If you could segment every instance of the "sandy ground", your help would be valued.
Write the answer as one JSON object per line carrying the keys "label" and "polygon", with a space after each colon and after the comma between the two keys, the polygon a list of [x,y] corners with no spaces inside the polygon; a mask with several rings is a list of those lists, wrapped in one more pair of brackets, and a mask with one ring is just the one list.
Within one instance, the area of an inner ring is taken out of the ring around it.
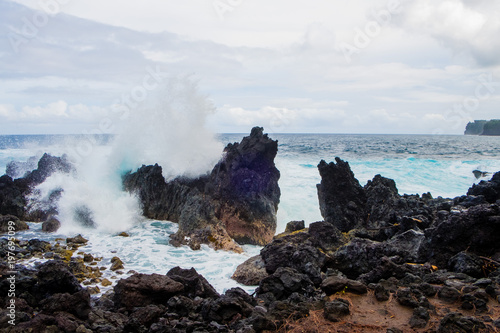
{"label": "sandy ground", "polygon": [[414,329],[410,327],[409,323],[413,310],[408,307],[402,306],[391,296],[390,300],[383,302],[378,302],[373,295],[373,292],[363,295],[359,295],[348,293],[330,296],[330,300],[337,298],[342,298],[350,302],[350,315],[343,317],[341,321],[334,323],[328,321],[323,318],[323,310],[311,311],[309,316],[298,321],[289,323],[281,328],[279,332],[296,333],[306,333],[319,332],[323,333],[336,332],[348,333],[363,332],[379,332],[386,333],[388,328],[397,328],[405,332],[436,332],[440,321],[445,315],[451,312],[459,312],[466,316],[473,316],[490,326],[489,332],[500,332],[500,329],[495,329],[490,321],[500,319],[500,304],[494,300],[490,300],[488,304],[489,312],[477,313],[474,310],[468,311],[460,309],[460,302],[450,304],[443,301],[436,297],[429,298],[430,303],[436,307],[435,311],[430,311],[430,320],[426,327],[421,329]]}

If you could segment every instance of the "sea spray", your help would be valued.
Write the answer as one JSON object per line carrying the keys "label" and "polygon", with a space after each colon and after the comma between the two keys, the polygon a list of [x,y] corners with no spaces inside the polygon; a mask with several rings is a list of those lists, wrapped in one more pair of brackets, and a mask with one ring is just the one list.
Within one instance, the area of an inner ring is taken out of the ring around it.
{"label": "sea spray", "polygon": [[223,147],[221,143],[215,139],[214,134],[205,128],[205,118],[216,110],[208,98],[199,92],[196,82],[189,78],[183,77],[170,79],[162,86],[151,92],[146,101],[137,107],[122,124],[113,146],[111,160],[121,171],[135,170],[143,164],[148,165],[157,163],[163,168],[163,176],[167,179],[182,175],[194,177],[209,172],[221,157]]}
{"label": "sea spray", "polygon": [[[196,176],[209,172],[220,158],[222,151],[222,144],[216,140],[214,134],[204,129],[205,117],[215,110],[208,98],[200,93],[195,82],[188,78],[172,78],[149,94],[147,99],[130,112],[127,118],[117,125],[118,132],[108,147],[97,143],[85,154],[79,156],[69,153],[75,169],[73,174],[55,174],[38,187],[30,202],[49,202],[49,197],[56,191],[61,192],[56,209],[62,225],[62,231],[74,232],[83,228],[93,228],[104,232],[115,233],[129,229],[142,219],[140,206],[136,197],[123,191],[121,177],[125,172],[135,170],[143,164],[158,164],[162,166],[164,177],[168,179],[180,176]],[[73,137],[73,143],[67,147],[79,146]],[[88,138],[82,137],[85,142],[90,142]]]}

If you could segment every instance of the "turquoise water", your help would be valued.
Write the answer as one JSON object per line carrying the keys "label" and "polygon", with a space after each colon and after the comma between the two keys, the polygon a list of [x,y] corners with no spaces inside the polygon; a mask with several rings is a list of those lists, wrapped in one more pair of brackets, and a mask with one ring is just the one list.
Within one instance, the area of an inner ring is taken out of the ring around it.
{"label": "turquoise water", "polygon": [[[0,136],[0,170],[4,170],[9,161],[26,161],[33,156],[39,157],[45,152],[60,156],[66,152],[75,165],[76,175],[55,175],[38,187],[42,196],[59,187],[64,189],[59,208],[62,227],[57,234],[43,234],[39,231],[40,225],[32,224],[32,230],[18,234],[19,239],[35,237],[49,239],[72,236],[81,233],[90,240],[84,250],[109,261],[115,254],[125,262],[125,272],[131,269],[144,273],[165,273],[171,268],[178,265],[187,268],[194,267],[202,274],[221,292],[238,284],[229,278],[237,265],[258,252],[259,247],[245,247],[246,254],[236,254],[212,250],[207,247],[195,252],[186,247],[175,248],[168,245],[168,235],[176,231],[176,225],[169,222],[145,220],[141,215],[136,198],[121,191],[119,180],[120,167],[109,167],[110,156],[114,153],[113,137],[108,136],[91,139],[83,136]],[[471,174],[474,169],[491,172],[500,171],[500,137],[399,135],[352,135],[276,134],[269,133],[270,137],[279,141],[279,151],[275,162],[281,174],[280,183],[281,199],[278,211],[278,232],[283,231],[287,222],[293,220],[305,220],[306,224],[321,220],[315,184],[320,182],[317,166],[321,159],[332,162],[337,156],[349,162],[355,175],[362,185],[378,174],[395,180],[400,194],[410,194],[430,192],[433,196],[453,197],[464,194],[471,185],[479,181]],[[86,205],[93,213],[97,225],[97,229],[82,229],[72,218],[74,207]],[[224,143],[240,141],[244,134],[225,134],[218,137]],[[128,231],[132,237],[127,238],[114,236],[120,231]],[[78,149],[83,153],[89,142],[93,143],[87,153],[74,156]],[[254,288],[245,287],[250,293]],[[118,148],[127,151],[127,146]]]}

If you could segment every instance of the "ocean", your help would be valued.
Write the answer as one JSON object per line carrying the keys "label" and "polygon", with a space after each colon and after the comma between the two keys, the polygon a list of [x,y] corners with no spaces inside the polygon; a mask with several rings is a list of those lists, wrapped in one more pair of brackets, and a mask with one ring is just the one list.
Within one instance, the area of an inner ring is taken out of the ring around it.
{"label": "ocean", "polygon": [[[165,179],[181,174],[193,175],[208,171],[220,157],[225,144],[240,141],[245,134],[222,134],[203,141],[203,146],[192,140],[180,143],[163,136],[162,141],[144,140],[137,146],[130,140],[108,135],[90,136],[39,135],[35,136],[0,136],[0,171],[4,171],[10,161],[28,162],[24,170],[18,170],[18,177],[36,166],[35,162],[46,152],[58,156],[66,153],[75,166],[76,172],[70,175],[55,175],[39,186],[39,196],[48,195],[55,187],[65,190],[58,206],[62,227],[56,234],[41,233],[41,224],[30,223],[30,230],[15,234],[18,239],[32,239],[53,240],[81,234],[90,241],[79,249],[102,259],[101,264],[109,267],[111,258],[117,256],[125,263],[124,275],[118,275],[108,270],[103,275],[112,281],[127,276],[129,271],[164,274],[173,267],[194,268],[205,277],[220,292],[237,285],[251,294],[255,288],[242,286],[229,278],[238,265],[261,250],[259,246],[244,246],[245,253],[239,254],[213,250],[204,245],[198,252],[187,247],[173,248],[168,242],[169,235],[176,231],[176,224],[166,221],[156,221],[143,218],[140,213],[140,207],[135,197],[121,190],[120,175],[130,169],[157,162],[164,167]],[[321,220],[315,184],[320,182],[317,166],[320,160],[333,161],[336,156],[348,161],[357,179],[363,185],[377,174],[394,179],[400,194],[419,194],[430,192],[432,196],[453,197],[465,194],[470,186],[479,181],[471,172],[476,169],[492,173],[500,170],[500,137],[472,136],[416,135],[296,134],[268,133],[271,138],[279,140],[279,150],[275,162],[281,174],[280,182],[281,198],[278,211],[278,233],[284,231],[287,221],[304,220],[307,224]],[[91,210],[97,225],[96,229],[85,229],[73,220],[75,208],[84,205]],[[125,230],[131,237],[116,236]],[[112,287],[100,287],[102,293]],[[32,264],[43,259],[31,259]]]}

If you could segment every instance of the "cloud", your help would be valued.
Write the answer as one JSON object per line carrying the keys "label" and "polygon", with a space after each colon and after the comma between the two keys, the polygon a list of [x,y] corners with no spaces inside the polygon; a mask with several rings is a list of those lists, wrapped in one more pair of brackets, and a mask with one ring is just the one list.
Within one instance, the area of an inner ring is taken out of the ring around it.
{"label": "cloud", "polygon": [[407,2],[403,8],[404,13],[397,18],[400,26],[419,34],[425,34],[431,36],[450,49],[457,55],[467,54],[479,65],[487,66],[500,64],[498,56],[500,49],[500,40],[497,33],[500,29],[500,3],[492,1],[487,2],[483,1],[448,0],[437,2],[430,0]]}

